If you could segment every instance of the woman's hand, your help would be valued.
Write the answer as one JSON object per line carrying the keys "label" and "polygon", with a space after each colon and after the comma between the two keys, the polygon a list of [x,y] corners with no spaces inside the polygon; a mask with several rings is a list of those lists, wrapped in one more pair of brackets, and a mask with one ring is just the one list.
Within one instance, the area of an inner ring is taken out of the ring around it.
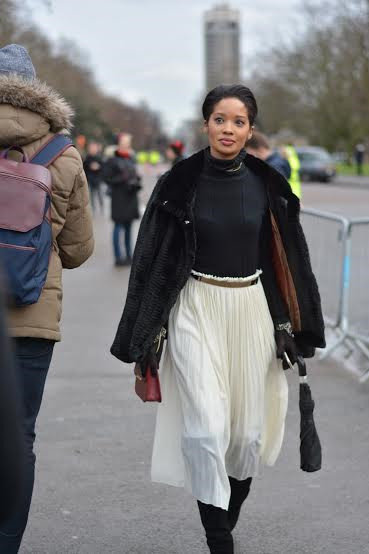
{"label": "woman's hand", "polygon": [[134,373],[138,379],[145,380],[146,376],[147,370],[150,369],[152,377],[156,376],[159,368],[159,361],[155,351],[155,345],[154,345],[147,354],[142,361],[135,364]]}
{"label": "woman's hand", "polygon": [[138,380],[144,380],[144,377],[141,371],[141,368],[139,363],[136,363],[134,369],[134,374]]}
{"label": "woman's hand", "polygon": [[288,369],[289,367],[288,363],[284,358],[284,353],[286,352],[292,364],[295,364],[299,355],[294,338],[288,332],[284,330],[275,330],[275,337],[277,348],[277,358],[282,359],[283,361],[283,369]]}
{"label": "woman's hand", "polygon": [[147,369],[150,368],[152,376],[156,376],[159,369],[159,365],[161,358],[163,350],[164,344],[164,340],[167,336],[167,332],[165,327],[162,327],[151,348],[142,361],[135,364],[134,373],[138,379],[145,379],[146,375]]}

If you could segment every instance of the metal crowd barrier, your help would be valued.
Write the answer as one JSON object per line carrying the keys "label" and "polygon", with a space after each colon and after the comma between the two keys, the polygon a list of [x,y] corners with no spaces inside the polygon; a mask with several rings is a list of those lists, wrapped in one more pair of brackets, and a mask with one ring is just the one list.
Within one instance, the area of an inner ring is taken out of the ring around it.
{"label": "metal crowd barrier", "polygon": [[[346,346],[351,353],[357,347],[369,363],[369,222],[369,218],[348,218],[327,212],[308,208],[301,209],[303,226],[309,246],[312,264],[319,286],[326,325],[335,331],[336,339],[325,350],[322,355],[322,359],[330,355],[340,346]],[[369,379],[369,365],[360,377],[361,383]]]}

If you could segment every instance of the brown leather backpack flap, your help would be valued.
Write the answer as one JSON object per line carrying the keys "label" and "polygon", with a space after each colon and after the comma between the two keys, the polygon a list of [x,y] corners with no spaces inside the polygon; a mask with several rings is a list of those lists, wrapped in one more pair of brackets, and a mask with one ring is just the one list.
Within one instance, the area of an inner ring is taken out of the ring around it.
{"label": "brown leather backpack flap", "polygon": [[6,159],[0,159],[0,195],[1,199],[0,208],[0,228],[22,232],[27,232],[32,229],[41,224],[44,217],[45,208],[47,196],[51,196],[51,175],[48,169],[42,166],[34,165],[27,163],[19,163],[15,161]]}
{"label": "brown leather backpack flap", "polygon": [[278,226],[272,211],[270,209],[270,213],[272,228],[272,260],[276,276],[278,286],[289,312],[290,320],[294,331],[299,332],[301,329],[301,324],[300,311],[295,287],[290,270],[285,250],[283,244]]}

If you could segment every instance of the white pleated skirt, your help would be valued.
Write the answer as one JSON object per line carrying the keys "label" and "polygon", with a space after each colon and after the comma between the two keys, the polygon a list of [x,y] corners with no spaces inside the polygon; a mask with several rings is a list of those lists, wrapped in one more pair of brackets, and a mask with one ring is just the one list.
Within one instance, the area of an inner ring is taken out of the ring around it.
{"label": "white pleated skirt", "polygon": [[272,466],[278,457],[283,439],[288,399],[287,381],[280,361],[276,359],[274,329],[261,281],[249,287],[228,288],[207,284],[190,277],[170,314],[167,345],[162,361],[160,373],[163,400],[158,409],[152,461],[152,481],[185,487],[197,500],[228,510],[230,495],[229,476],[241,480],[257,475],[260,461]]}

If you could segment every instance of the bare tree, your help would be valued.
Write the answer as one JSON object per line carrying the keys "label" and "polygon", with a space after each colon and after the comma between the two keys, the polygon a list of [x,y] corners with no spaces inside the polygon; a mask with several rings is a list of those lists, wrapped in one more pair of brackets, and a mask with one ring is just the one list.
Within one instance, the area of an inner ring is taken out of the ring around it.
{"label": "bare tree", "polygon": [[11,42],[15,34],[16,25],[14,16],[17,8],[15,0],[2,0],[0,3],[0,35],[1,41],[5,44]]}
{"label": "bare tree", "polygon": [[275,133],[282,127],[288,128],[298,134],[303,134],[312,142],[323,145],[332,150],[340,148],[350,152],[357,141],[369,137],[369,0],[346,0],[343,2],[309,3],[306,8],[306,32],[290,46],[275,47],[264,59],[262,64],[263,72],[258,71],[253,75],[254,86],[259,99],[261,117],[260,122],[266,132]]}
{"label": "bare tree", "polygon": [[28,4],[24,5],[18,0],[0,0],[0,39],[3,44],[14,42],[21,43],[28,48],[39,78],[45,81],[61,93],[72,105],[76,111],[75,124],[75,134],[83,134],[88,138],[111,141],[113,136],[120,131],[127,131],[133,134],[134,144],[137,148],[156,147],[158,138],[163,136],[160,116],[147,105],[132,106],[117,98],[105,94],[97,84],[89,63],[88,54],[80,49],[73,41],[65,39],[56,43],[51,42],[37,27],[29,23],[29,18],[24,18],[24,10],[28,10],[40,3],[49,4],[48,0],[28,0]]}

